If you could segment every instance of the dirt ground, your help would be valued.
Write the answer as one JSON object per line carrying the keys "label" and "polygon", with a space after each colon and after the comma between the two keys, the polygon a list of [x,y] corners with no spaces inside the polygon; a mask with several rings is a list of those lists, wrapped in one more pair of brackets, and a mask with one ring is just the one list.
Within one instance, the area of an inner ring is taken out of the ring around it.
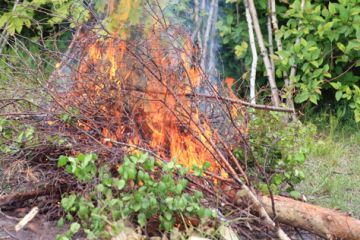
{"label": "dirt ground", "polygon": [[16,218],[13,213],[12,216],[2,212],[0,215],[0,240],[8,240],[12,239],[27,240],[54,240],[57,234],[59,234],[65,231],[65,228],[61,229],[58,228],[55,221],[51,222],[47,221],[43,221],[41,215],[36,217],[27,225],[20,231],[16,232],[14,228],[15,226],[21,218],[18,218],[23,214],[19,214]]}

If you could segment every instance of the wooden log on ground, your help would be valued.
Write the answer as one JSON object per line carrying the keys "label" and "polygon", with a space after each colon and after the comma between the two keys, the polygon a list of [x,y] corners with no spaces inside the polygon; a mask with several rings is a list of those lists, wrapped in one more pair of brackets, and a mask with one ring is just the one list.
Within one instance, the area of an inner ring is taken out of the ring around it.
{"label": "wooden log on ground", "polygon": [[[282,223],[309,231],[313,233],[328,239],[335,239],[360,240],[360,221],[345,214],[334,210],[321,207],[281,196],[276,196],[274,197],[277,220]],[[269,215],[273,215],[272,207],[270,198],[266,196],[261,196],[260,199]]]}
{"label": "wooden log on ground", "polygon": [[59,188],[55,188],[57,187],[50,185],[52,186],[47,186],[42,189],[37,189],[25,192],[18,192],[0,196],[0,207],[1,207],[15,203],[20,202],[39,197],[53,194],[59,192]]}

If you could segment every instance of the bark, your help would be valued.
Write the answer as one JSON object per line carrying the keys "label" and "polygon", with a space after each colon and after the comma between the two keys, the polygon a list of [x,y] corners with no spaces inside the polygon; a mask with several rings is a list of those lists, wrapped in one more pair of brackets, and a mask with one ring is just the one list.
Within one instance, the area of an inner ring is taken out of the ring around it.
{"label": "bark", "polygon": [[[360,221],[340,212],[334,210],[323,208],[318,206],[303,202],[280,196],[275,196],[274,199],[276,207],[276,215],[279,222],[292,226],[306,230],[328,239],[340,238],[338,239],[359,240],[360,238]],[[271,215],[273,214],[272,210],[271,199],[266,196],[262,196],[261,201],[267,212]]]}
{"label": "bark", "polygon": [[24,192],[14,193],[6,195],[0,196],[0,207],[1,207],[12,204],[17,202],[21,202],[38,197],[43,196],[49,195],[55,191],[57,190],[53,187],[55,186],[49,186],[44,189],[30,191],[28,192]]}
{"label": "bark", "polygon": [[[270,13],[267,18],[267,22],[268,38],[269,50],[270,56],[272,55],[274,55],[273,38],[273,32],[271,20],[271,0],[268,0],[268,12]],[[271,67],[272,65],[272,70],[274,78],[275,78],[275,67],[274,60],[270,57]]]}
{"label": "bark", "polygon": [[280,240],[291,240],[281,228],[277,226],[271,217],[269,217],[273,214],[271,200],[269,197],[269,205],[264,205],[261,200],[260,196],[255,195],[248,186],[244,185],[243,186],[242,192],[241,194],[246,197],[250,198],[251,201],[253,205],[252,207],[259,215],[259,216],[264,224],[271,229],[273,229],[276,233]]}
{"label": "bark", "polygon": [[[275,33],[275,39],[278,51],[282,51],[283,49],[281,39],[277,38],[276,39],[276,35],[279,29],[278,22],[276,14],[276,4],[275,0],[269,0],[270,2],[271,16],[271,20],[273,28]],[[287,106],[291,108],[294,108],[293,96],[292,91],[292,87],[293,83],[291,81],[287,72],[285,71],[284,70],[283,75],[286,88],[287,87],[289,92],[288,93],[286,100]],[[293,120],[296,120],[297,118],[296,114],[294,112],[292,115]]]}
{"label": "bark", "polygon": [[208,17],[205,31],[203,39],[203,48],[201,64],[202,69],[206,72],[207,72],[206,69],[207,65],[208,55],[209,40],[212,27],[215,25],[216,20],[214,20],[214,16],[213,18],[215,12],[216,6],[218,3],[218,1],[216,0],[212,0],[210,6],[209,13]]}
{"label": "bark", "polygon": [[269,84],[271,89],[273,105],[277,106],[281,105],[280,104],[280,99],[277,86],[276,83],[272,70],[271,64],[268,53],[261,30],[258,18],[257,13],[254,2],[253,0],[248,0],[246,4],[250,12],[254,26],[254,28],[256,35],[261,54],[261,56],[262,56],[268,77]]}
{"label": "bark", "polygon": [[246,18],[248,26],[249,37],[249,41],[251,48],[252,56],[252,60],[250,76],[250,101],[252,104],[256,104],[256,91],[255,87],[256,75],[256,71],[258,58],[257,53],[255,39],[253,28],[253,25],[251,17],[249,10],[249,8],[247,8],[245,3],[245,8]]}
{"label": "bark", "polygon": [[219,6],[218,0],[216,0],[216,1],[213,18],[213,23],[210,36],[209,56],[208,67],[211,82],[215,83],[217,78],[216,63],[216,24],[218,16],[218,4]]}

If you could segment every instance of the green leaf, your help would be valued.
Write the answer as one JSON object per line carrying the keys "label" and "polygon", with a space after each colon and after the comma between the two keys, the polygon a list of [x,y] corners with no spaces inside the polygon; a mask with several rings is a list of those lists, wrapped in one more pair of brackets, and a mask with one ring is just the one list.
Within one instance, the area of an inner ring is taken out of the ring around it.
{"label": "green leaf", "polygon": [[295,199],[300,199],[301,197],[301,193],[296,191],[291,191],[290,194],[291,197]]}
{"label": "green leaf", "polygon": [[236,58],[240,59],[240,58],[244,57],[246,53],[248,48],[248,44],[244,41],[240,44],[242,45],[236,45],[234,51],[235,49],[235,54]]}
{"label": "green leaf", "polygon": [[62,155],[62,156],[59,157],[57,165],[58,167],[62,167],[66,165],[68,160],[68,157]]}
{"label": "green leaf", "polygon": [[315,104],[317,104],[318,99],[318,95],[314,94],[312,94],[312,96],[311,94],[309,98],[310,102],[311,102]]}
{"label": "green leaf", "polygon": [[64,226],[65,222],[64,218],[62,216],[57,222],[57,227],[59,227],[60,228]]}
{"label": "green leaf", "polygon": [[336,12],[336,6],[333,2],[332,4],[330,1],[328,6],[330,14],[332,15],[336,14],[337,10]]}
{"label": "green leaf", "polygon": [[304,102],[310,98],[308,97],[310,97],[308,92],[304,91],[305,92],[302,92],[295,97],[295,101],[298,103],[300,103]]}
{"label": "green leaf", "polygon": [[343,92],[341,91],[337,91],[335,95],[336,100],[338,101],[342,98],[343,94]]}
{"label": "green leaf", "polygon": [[80,224],[76,222],[75,222],[71,224],[70,228],[70,232],[74,234],[75,233],[77,233],[80,229]]}
{"label": "green leaf", "polygon": [[8,13],[4,13],[0,18],[0,28],[2,28],[6,23],[9,19],[9,14]]}
{"label": "green leaf", "polygon": [[346,47],[342,44],[343,43],[338,42],[336,44],[339,49],[343,52],[345,52]]}
{"label": "green leaf", "polygon": [[117,184],[116,186],[118,190],[121,190],[125,187],[126,183],[124,179],[120,179],[117,183]]}
{"label": "green leaf", "polygon": [[145,226],[147,221],[146,218],[146,217],[144,213],[140,213],[138,216],[138,222],[141,227],[144,227]]}
{"label": "green leaf", "polygon": [[339,82],[331,82],[330,84],[333,88],[337,90],[340,89],[341,85],[341,83]]}
{"label": "green leaf", "polygon": [[165,212],[164,215],[165,219],[166,219],[170,221],[172,218],[172,213],[170,212]]}
{"label": "green leaf", "polygon": [[144,169],[150,171],[152,171],[154,167],[154,162],[156,161],[152,158],[149,158],[145,160],[144,165]]}
{"label": "green leaf", "polygon": [[77,198],[76,195],[73,194],[67,197],[62,199],[61,201],[61,205],[64,209],[65,211],[69,211],[74,205],[76,198]]}
{"label": "green leaf", "polygon": [[207,161],[203,164],[203,170],[206,171],[211,167],[211,163]]}

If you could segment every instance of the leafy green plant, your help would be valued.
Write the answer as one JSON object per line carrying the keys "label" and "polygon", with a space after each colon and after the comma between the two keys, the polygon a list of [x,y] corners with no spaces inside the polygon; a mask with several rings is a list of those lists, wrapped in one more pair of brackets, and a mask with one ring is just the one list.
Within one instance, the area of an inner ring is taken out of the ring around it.
{"label": "leafy green plant", "polygon": [[[281,114],[272,112],[264,114],[257,112],[250,125],[250,145],[256,159],[270,177],[270,188],[276,193],[285,190],[291,193],[294,197],[298,194],[294,191],[294,186],[304,179],[305,175],[302,169],[305,161],[311,149],[316,131],[316,127],[311,124],[304,125],[300,122],[285,123],[283,120],[284,116]],[[268,188],[264,180],[253,170],[257,167],[251,160],[248,164],[249,171],[254,173],[256,178],[259,182],[259,187],[262,191],[267,192]],[[241,149],[236,149],[235,154],[239,160],[243,161],[244,158]]]}
{"label": "leafy green plant", "polygon": [[60,156],[58,162],[58,167],[63,167],[65,166],[66,171],[75,175],[76,178],[81,181],[88,181],[94,178],[94,177],[96,173],[96,167],[95,162],[97,158],[98,157],[94,154],[90,154],[84,155],[85,154],[80,154],[76,157],[74,157]]}
{"label": "leafy green plant", "polygon": [[[192,194],[185,192],[188,182],[185,178],[187,171],[185,167],[178,165],[173,161],[166,163],[160,163],[150,156],[141,152],[124,158],[124,162],[118,169],[118,177],[112,174],[107,164],[95,169],[96,155],[92,154],[80,154],[76,158],[61,156],[58,161],[58,166],[65,167],[68,172],[73,173],[77,179],[88,184],[97,177],[98,181],[91,191],[83,194],[71,194],[62,198],[61,204],[66,214],[65,218],[73,223],[66,234],[57,239],[69,239],[82,228],[88,239],[108,239],[118,234],[124,227],[125,221],[135,221],[142,227],[146,226],[149,219],[158,219],[160,228],[166,231],[170,231],[176,222],[181,222],[187,217],[196,216],[203,220],[216,216],[213,211],[200,205],[203,193],[196,191]],[[65,219],[60,219],[59,223],[63,223]]]}
{"label": "leafy green plant", "polygon": [[13,120],[9,120],[5,118],[0,118],[0,152],[9,154],[13,154],[21,150],[22,148],[32,146],[30,145],[35,145],[38,141],[37,137],[35,133],[35,128],[31,126],[25,124],[21,124],[21,122]]}
{"label": "leafy green plant", "polygon": [[[66,18],[71,22],[70,26],[75,28],[76,25],[86,21],[89,17],[89,13],[81,1],[74,1],[66,0],[62,1],[40,0],[34,0],[32,1],[25,1],[17,3],[13,6],[9,5],[8,11],[5,11],[0,18],[0,29],[2,28],[6,29],[11,36],[16,33],[20,34],[24,27],[31,28],[33,24],[34,15],[39,8],[44,8],[40,11],[49,10],[48,15],[53,17],[48,18],[48,24],[52,25],[62,23]],[[45,6],[51,6],[46,8]]]}
{"label": "leafy green plant", "polygon": [[283,16],[287,23],[283,25],[277,34],[277,38],[282,39],[284,46],[284,50],[276,53],[282,58],[276,61],[279,71],[276,75],[281,76],[280,70],[288,70],[294,65],[299,66],[297,73],[291,80],[299,91],[295,99],[298,104],[307,101],[317,104],[322,97],[322,91],[328,91],[334,93],[336,101],[346,101],[354,111],[356,120],[360,122],[360,108],[358,102],[359,90],[358,85],[360,77],[354,69],[360,66],[359,58],[360,54],[360,15],[360,6],[358,0],[342,0],[335,3],[333,2],[324,3],[320,1],[311,2],[307,0],[303,10],[300,1],[296,0],[290,7]]}

